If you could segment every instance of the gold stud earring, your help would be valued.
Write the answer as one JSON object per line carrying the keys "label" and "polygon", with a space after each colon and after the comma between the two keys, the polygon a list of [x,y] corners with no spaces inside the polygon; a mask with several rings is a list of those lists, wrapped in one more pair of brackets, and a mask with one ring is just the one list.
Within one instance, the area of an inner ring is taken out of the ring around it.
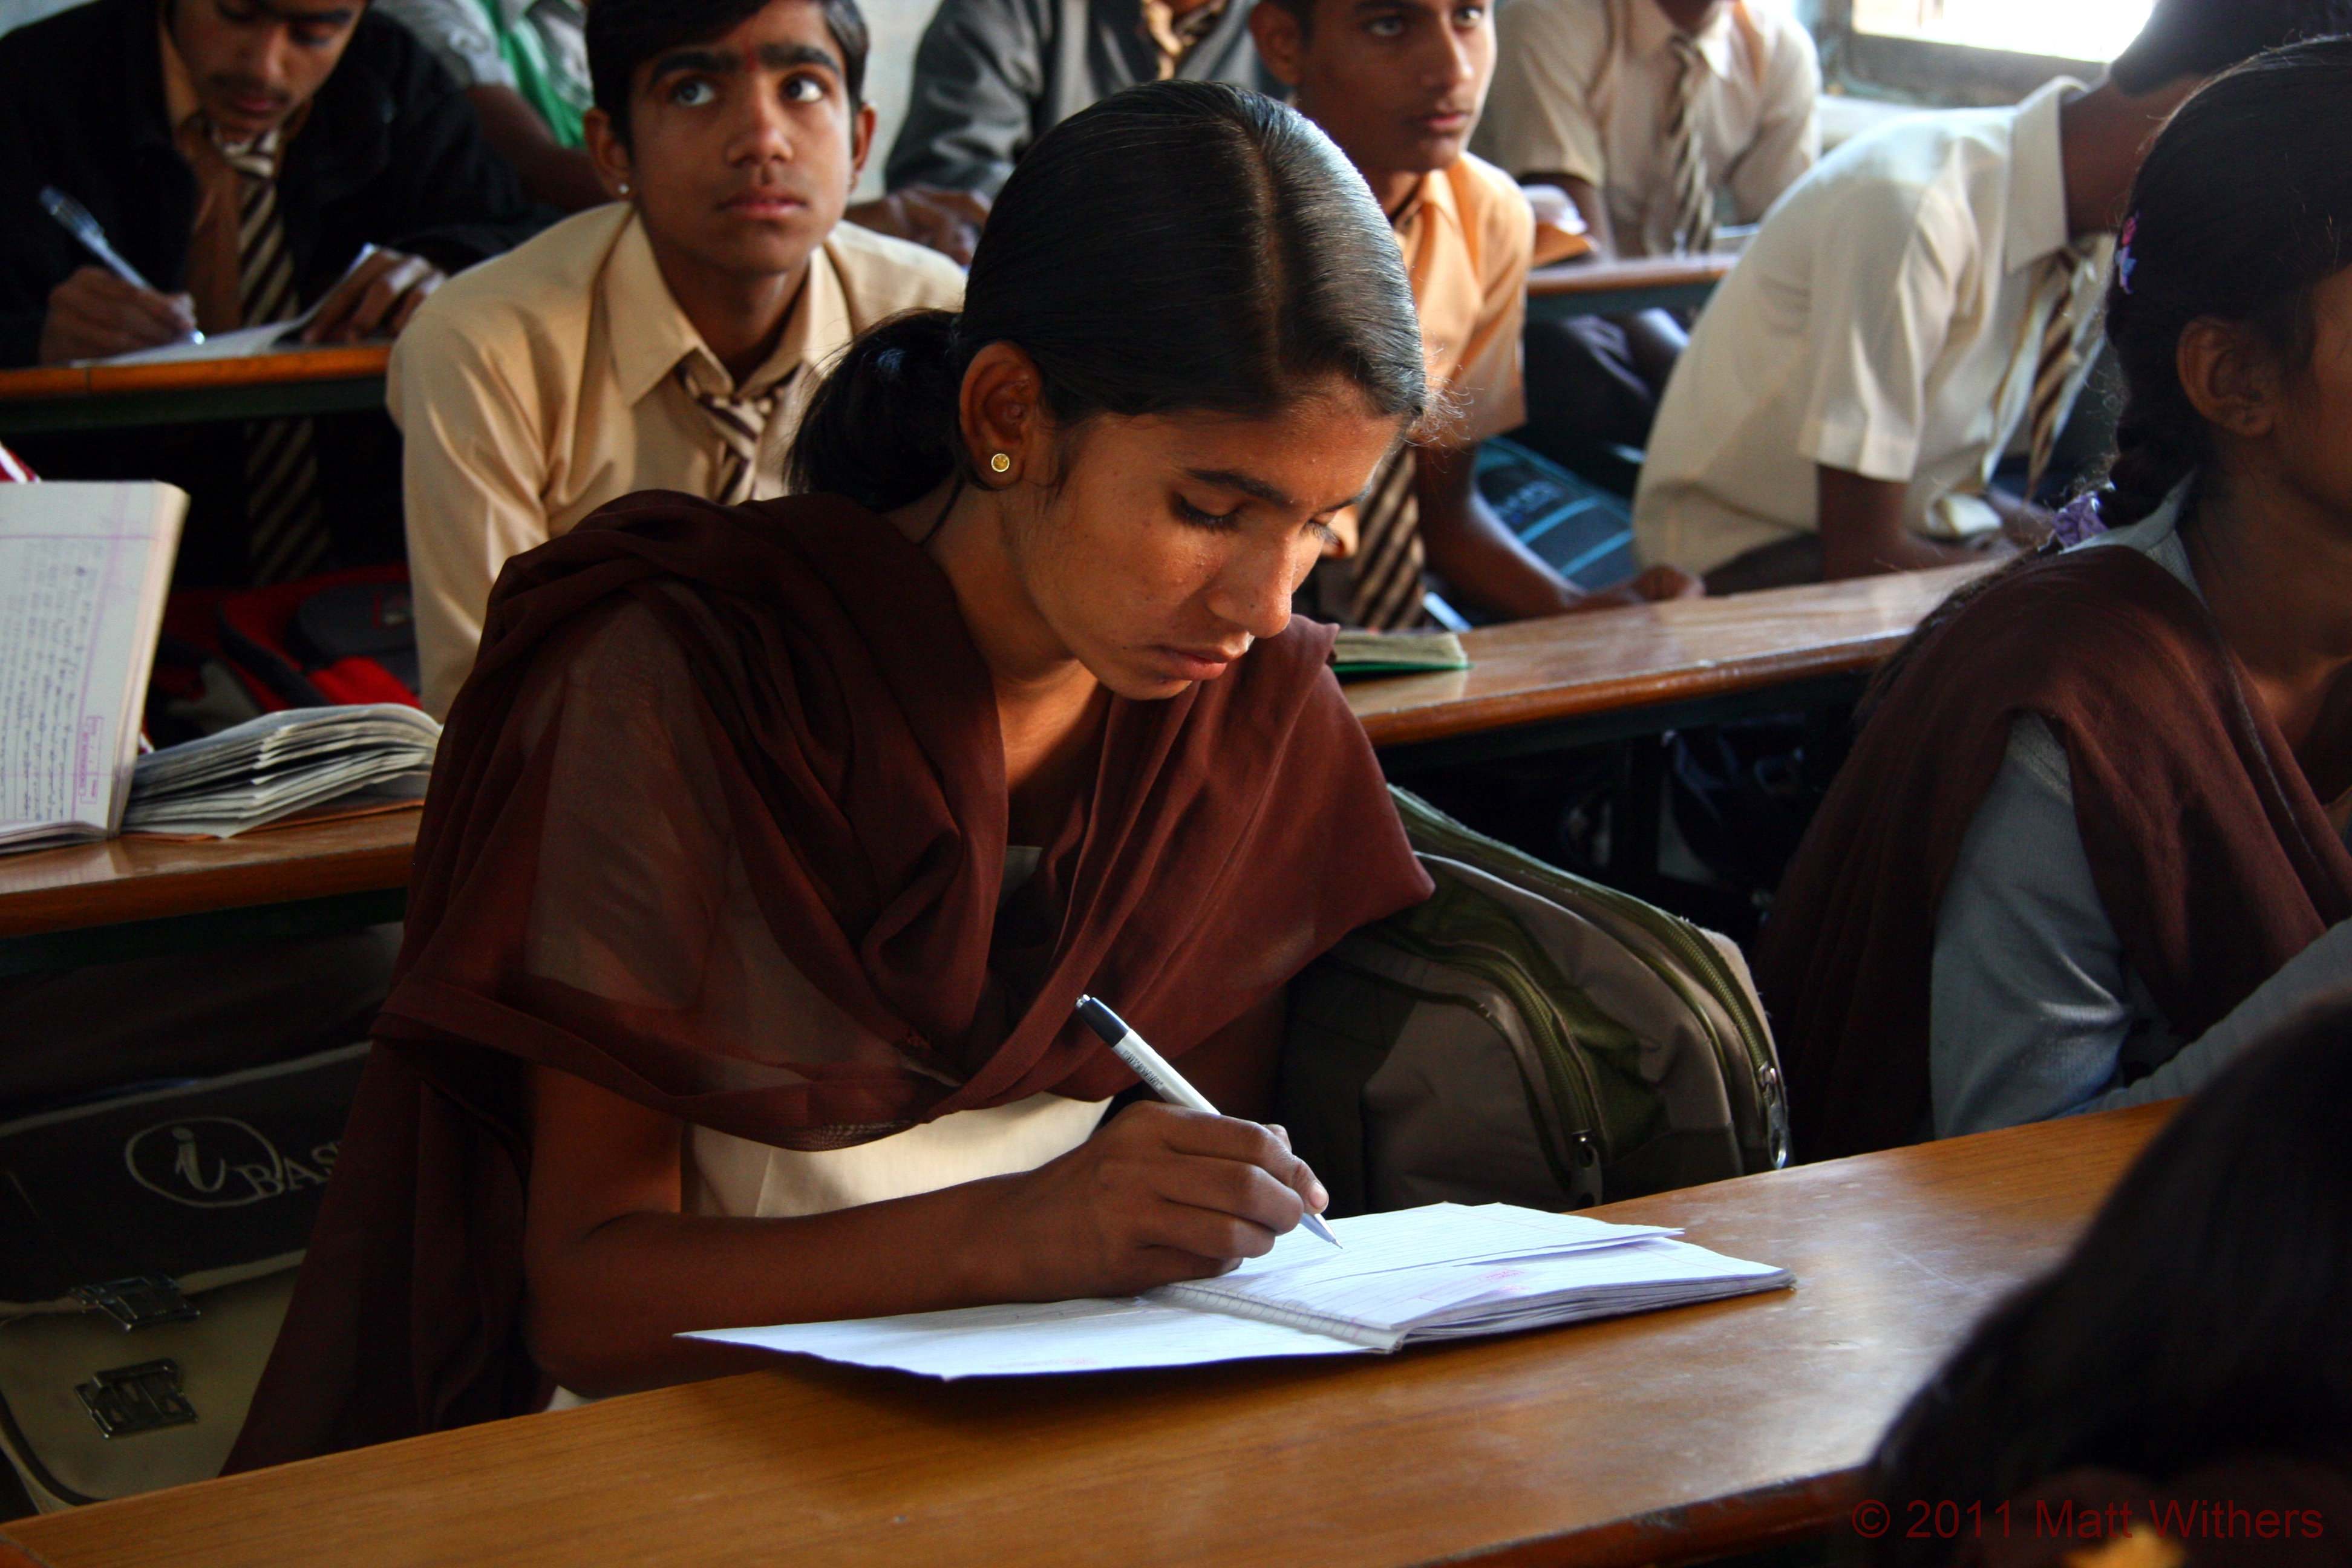
{"label": "gold stud earring", "polygon": [[995,474],[1003,475],[1010,472],[1013,465],[1009,455],[1001,451],[992,455],[989,463],[991,468]]}

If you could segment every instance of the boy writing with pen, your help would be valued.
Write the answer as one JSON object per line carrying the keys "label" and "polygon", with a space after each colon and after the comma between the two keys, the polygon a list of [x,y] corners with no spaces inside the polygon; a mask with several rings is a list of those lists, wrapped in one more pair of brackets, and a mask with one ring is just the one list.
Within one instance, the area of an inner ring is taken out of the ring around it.
{"label": "boy writing with pen", "polygon": [[[483,142],[471,107],[397,25],[368,16],[365,0],[97,0],[0,39],[0,365],[103,357],[285,317],[324,297],[306,340],[341,342],[397,329],[446,274],[507,247],[539,224],[509,170]],[[123,266],[108,264],[37,205],[47,186],[85,207]],[[381,247],[346,277],[344,268],[368,242]]]}

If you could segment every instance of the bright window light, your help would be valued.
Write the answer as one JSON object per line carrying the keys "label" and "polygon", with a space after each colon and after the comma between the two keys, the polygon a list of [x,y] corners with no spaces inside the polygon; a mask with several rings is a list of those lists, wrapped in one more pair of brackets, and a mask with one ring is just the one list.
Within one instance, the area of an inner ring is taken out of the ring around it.
{"label": "bright window light", "polygon": [[1853,20],[1858,31],[2048,57],[2104,62],[2113,60],[2133,40],[2151,13],[2153,0],[2069,0],[2054,5],[2049,0],[1853,0]]}

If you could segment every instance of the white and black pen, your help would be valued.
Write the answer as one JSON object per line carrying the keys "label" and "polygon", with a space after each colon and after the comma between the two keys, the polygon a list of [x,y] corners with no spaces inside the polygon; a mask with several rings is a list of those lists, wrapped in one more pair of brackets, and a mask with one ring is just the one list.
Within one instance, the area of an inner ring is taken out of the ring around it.
{"label": "white and black pen", "polygon": [[[1141,1080],[1164,1101],[1212,1115],[1223,1113],[1177,1072],[1159,1053],[1105,1004],[1090,995],[1080,997],[1076,1006],[1078,1016]],[[1312,1234],[1336,1247],[1343,1245],[1319,1215],[1310,1210],[1303,1213],[1302,1223]]]}

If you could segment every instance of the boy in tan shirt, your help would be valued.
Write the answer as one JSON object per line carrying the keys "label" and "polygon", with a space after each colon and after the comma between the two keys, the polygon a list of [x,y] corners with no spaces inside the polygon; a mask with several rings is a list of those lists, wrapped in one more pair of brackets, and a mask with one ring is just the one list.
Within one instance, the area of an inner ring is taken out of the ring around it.
{"label": "boy in tan shirt", "polygon": [[870,145],[875,110],[859,101],[866,32],[852,0],[594,0],[587,40],[597,106],[587,114],[588,143],[614,202],[572,217],[499,261],[451,281],[418,314],[393,356],[388,398],[405,437],[405,502],[425,706],[443,715],[471,667],[489,588],[507,559],[563,532],[606,501],[640,489],[673,488],[734,503],[782,493],[782,453],[827,363],[866,326],[908,308],[955,308],[962,273],[938,253],[838,222]]}
{"label": "boy in tan shirt", "polygon": [[1487,6],[1454,0],[1269,0],[1253,12],[1252,27],[1263,59],[1365,176],[1396,228],[1410,270],[1433,387],[1442,388],[1453,417],[1430,439],[1407,446],[1376,477],[1351,529],[1340,529],[1345,586],[1336,593],[1319,584],[1320,610],[1349,622],[1384,629],[1418,624],[1423,612],[1423,565],[1473,608],[1499,618],[1526,618],[1675,594],[1692,585],[1678,572],[1654,573],[1605,593],[1581,594],[1518,541],[1475,491],[1477,444],[1524,422],[1520,340],[1536,222],[1526,197],[1505,174],[1465,152],[1494,70],[1496,37]]}

